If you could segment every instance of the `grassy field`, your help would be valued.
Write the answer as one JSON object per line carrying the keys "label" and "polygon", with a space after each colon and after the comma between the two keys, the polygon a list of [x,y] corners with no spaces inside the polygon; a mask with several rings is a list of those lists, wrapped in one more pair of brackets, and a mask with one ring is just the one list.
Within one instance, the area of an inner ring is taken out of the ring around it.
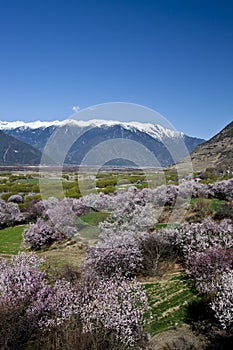
{"label": "grassy field", "polygon": [[207,199],[209,198],[192,198],[190,202],[191,206],[193,206],[195,208],[196,205],[197,207],[199,203],[200,206],[206,206],[208,205],[211,210],[216,212],[219,206],[222,202],[223,201],[215,198]]}
{"label": "grassy field", "polygon": [[187,314],[187,309],[189,304],[198,298],[193,288],[192,281],[186,277],[181,273],[177,275],[165,280],[159,281],[155,283],[144,284],[145,288],[152,314],[152,319],[148,325],[148,330],[151,336],[171,329],[175,329],[181,326],[185,321]]}
{"label": "grassy field", "polygon": [[19,226],[11,227],[1,230],[0,231],[0,254],[17,254],[21,249],[22,237],[22,233],[26,226],[27,225],[21,225]]}
{"label": "grassy field", "polygon": [[86,214],[85,214],[81,216],[82,221],[89,225],[96,226],[101,222],[105,220],[108,216],[109,214],[106,212],[91,212]]}
{"label": "grassy field", "polygon": [[[21,225],[19,226],[11,227],[1,230],[0,231],[0,254],[17,254],[21,250],[23,250],[21,246],[22,240],[22,235],[23,231],[28,225]],[[82,216],[78,222],[78,228],[80,232],[81,240],[84,241],[88,241],[92,239],[97,239],[99,233],[98,224],[102,221],[106,219],[109,213],[101,212],[92,212]]]}
{"label": "grassy field", "polygon": [[100,233],[100,229],[98,228],[98,224],[103,221],[107,218],[109,214],[105,212],[91,212],[86,214],[82,215],[78,221],[78,229],[80,233],[81,240],[84,241],[96,240],[98,237]]}

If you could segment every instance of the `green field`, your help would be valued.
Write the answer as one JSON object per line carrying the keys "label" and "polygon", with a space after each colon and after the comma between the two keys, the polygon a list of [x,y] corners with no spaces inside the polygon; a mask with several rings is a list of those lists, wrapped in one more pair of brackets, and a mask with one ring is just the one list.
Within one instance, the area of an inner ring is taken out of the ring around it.
{"label": "green field", "polygon": [[[22,249],[21,245],[22,241],[22,235],[23,231],[28,225],[21,225],[19,226],[11,227],[1,230],[0,231],[0,254],[16,254]],[[78,228],[80,232],[81,238],[87,240],[91,239],[95,239],[98,237],[99,231],[97,227],[99,223],[107,218],[108,213],[102,212],[92,212],[82,216],[78,222]]]}
{"label": "green field", "polygon": [[182,273],[176,276],[164,281],[160,281],[155,283],[144,284],[150,307],[151,307],[152,319],[148,325],[148,331],[152,336],[161,332],[166,331],[170,329],[175,329],[181,326],[185,321],[187,314],[187,308],[189,304],[198,298],[193,288],[192,281],[186,277]]}
{"label": "green field", "polygon": [[109,214],[105,212],[91,212],[81,216],[78,221],[78,229],[80,233],[81,240],[86,241],[92,240],[96,240],[98,237],[100,233],[100,229],[98,228],[98,224],[103,221],[107,218]]}
{"label": "green field", "polygon": [[24,225],[21,225],[19,226],[11,227],[1,230],[0,231],[0,254],[16,254],[22,249],[21,245],[22,241],[22,234],[23,230],[28,226]]}
{"label": "green field", "polygon": [[93,226],[97,226],[100,222],[104,221],[108,216],[109,214],[106,212],[91,212],[86,214],[85,214],[81,216],[82,221],[83,221],[88,224]]}

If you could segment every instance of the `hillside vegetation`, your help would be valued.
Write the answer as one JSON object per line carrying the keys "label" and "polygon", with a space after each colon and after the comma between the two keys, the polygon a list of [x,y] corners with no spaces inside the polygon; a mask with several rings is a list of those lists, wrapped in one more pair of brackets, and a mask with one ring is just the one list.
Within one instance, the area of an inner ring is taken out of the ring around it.
{"label": "hillside vegetation", "polygon": [[[51,198],[40,200],[39,196],[28,201],[28,194],[11,193],[7,201],[0,201],[1,228],[0,235],[0,253],[6,260],[1,260],[0,288],[1,314],[0,348],[17,349],[52,349],[55,343],[55,349],[150,349],[156,344],[155,349],[222,349],[218,340],[219,336],[226,350],[232,336],[232,298],[233,234],[232,217],[233,179],[204,183],[185,181],[178,185],[175,179],[167,185],[159,185],[153,189],[140,187],[144,179],[142,174],[128,175],[128,179],[137,178],[138,184],[108,194],[101,192],[91,193],[79,198]],[[2,178],[2,184],[12,186],[16,181],[19,186],[36,186],[36,176],[14,176],[5,174]],[[181,216],[179,222],[170,222],[171,216],[178,200]],[[179,331],[185,325],[190,328],[187,335],[182,336]],[[167,338],[157,344],[161,334],[168,334]],[[69,175],[63,181],[76,181]],[[98,180],[105,181],[105,175],[99,175]],[[110,179],[121,175],[111,174]]]}

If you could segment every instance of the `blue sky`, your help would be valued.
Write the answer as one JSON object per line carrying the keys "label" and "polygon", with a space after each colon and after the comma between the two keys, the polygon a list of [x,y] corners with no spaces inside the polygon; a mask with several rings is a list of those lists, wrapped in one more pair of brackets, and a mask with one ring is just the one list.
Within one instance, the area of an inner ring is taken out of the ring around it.
{"label": "blue sky", "polygon": [[86,0],[0,0],[0,120],[12,121],[17,120],[31,121],[40,120],[66,119],[72,114],[72,106],[78,106],[82,109],[92,105],[115,101],[136,103],[154,109],[165,117],[177,129],[190,135],[208,138],[212,136],[233,119],[233,1],[223,0],[103,0],[96,1]]}

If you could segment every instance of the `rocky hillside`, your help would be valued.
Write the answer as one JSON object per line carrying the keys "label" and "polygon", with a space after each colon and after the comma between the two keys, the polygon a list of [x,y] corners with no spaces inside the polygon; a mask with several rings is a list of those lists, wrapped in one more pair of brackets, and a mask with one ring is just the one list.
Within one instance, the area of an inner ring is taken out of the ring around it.
{"label": "rocky hillside", "polygon": [[0,165],[36,165],[40,164],[41,152],[37,150],[31,146],[11,136],[7,135],[0,130]]}
{"label": "rocky hillside", "polygon": [[207,169],[215,169],[219,171],[233,170],[233,121],[223,129],[223,130],[206,142],[197,146],[191,154],[192,164],[193,162],[193,167],[195,171],[204,171]]}

